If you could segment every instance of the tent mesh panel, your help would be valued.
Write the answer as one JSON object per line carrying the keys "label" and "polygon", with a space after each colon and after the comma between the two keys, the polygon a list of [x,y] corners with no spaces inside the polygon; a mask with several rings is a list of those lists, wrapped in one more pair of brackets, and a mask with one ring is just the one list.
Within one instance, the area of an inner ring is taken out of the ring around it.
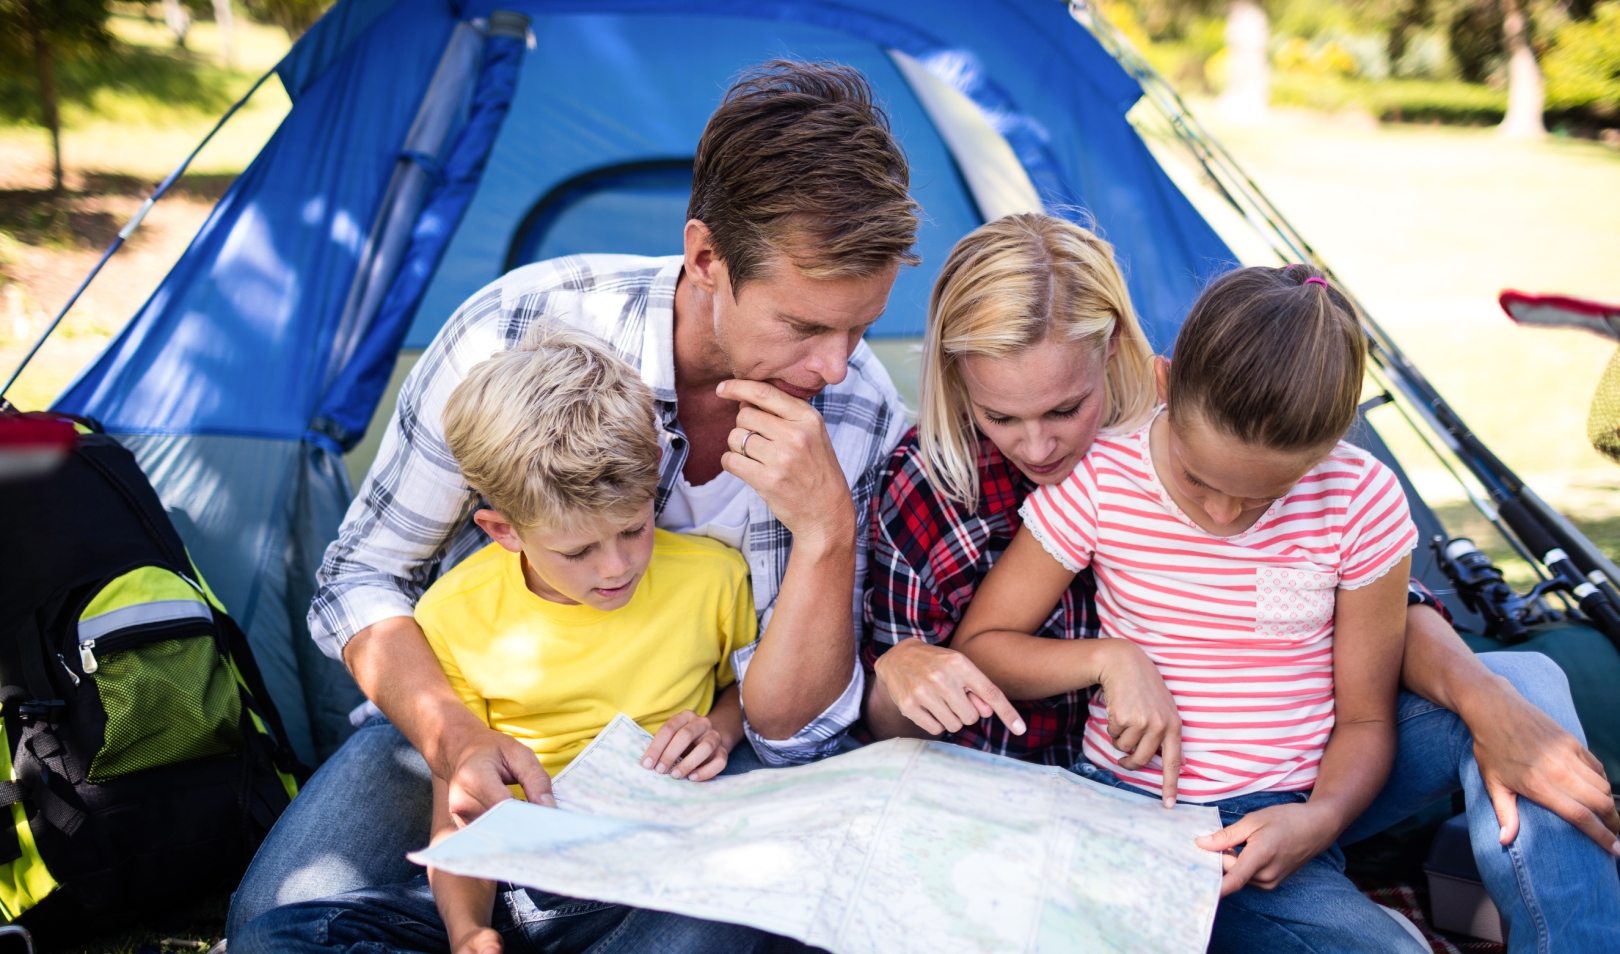
{"label": "tent mesh panel", "polygon": [[1591,405],[1587,427],[1588,437],[1594,447],[1613,462],[1620,463],[1620,349],[1609,362],[1600,380]]}
{"label": "tent mesh panel", "polygon": [[94,677],[107,717],[104,740],[88,771],[89,782],[98,782],[152,768],[241,750],[241,701],[237,688],[211,636],[163,641],[104,656]]}

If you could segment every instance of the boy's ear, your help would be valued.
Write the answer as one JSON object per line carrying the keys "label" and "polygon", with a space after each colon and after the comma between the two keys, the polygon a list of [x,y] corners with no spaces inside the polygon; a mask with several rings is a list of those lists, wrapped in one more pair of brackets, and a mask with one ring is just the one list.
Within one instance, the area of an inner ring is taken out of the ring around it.
{"label": "boy's ear", "polygon": [[1154,370],[1157,399],[1160,404],[1168,404],[1168,375],[1170,367],[1171,359],[1163,356],[1154,356]]}
{"label": "boy's ear", "polygon": [[521,552],[523,548],[522,542],[514,526],[497,512],[487,508],[477,510],[473,516],[474,522],[490,536],[492,540],[511,552]]}

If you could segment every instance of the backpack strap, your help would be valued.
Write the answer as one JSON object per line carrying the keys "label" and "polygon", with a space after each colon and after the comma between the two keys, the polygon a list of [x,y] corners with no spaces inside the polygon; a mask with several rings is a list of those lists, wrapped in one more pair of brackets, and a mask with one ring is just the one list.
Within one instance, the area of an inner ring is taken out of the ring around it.
{"label": "backpack strap", "polygon": [[138,485],[117,470],[105,457],[111,445],[128,456],[131,464],[138,468],[128,451],[111,438],[83,439],[75,452],[115,489],[138,517],[143,527],[175,568],[190,567],[191,563],[184,545],[151,485],[143,478]]}
{"label": "backpack strap", "polygon": [[15,711],[23,720],[28,721],[56,714],[50,710],[64,706],[65,702],[59,698],[54,684],[49,676],[44,657],[44,638],[36,610],[22,618],[15,641],[21,664],[25,695],[10,689],[0,693],[9,711]]}

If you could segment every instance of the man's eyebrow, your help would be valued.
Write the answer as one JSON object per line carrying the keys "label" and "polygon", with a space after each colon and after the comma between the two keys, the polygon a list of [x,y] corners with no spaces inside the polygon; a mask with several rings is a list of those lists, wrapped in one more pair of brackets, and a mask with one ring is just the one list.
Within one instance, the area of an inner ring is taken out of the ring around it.
{"label": "man's eyebrow", "polygon": [[[841,331],[837,327],[783,311],[778,311],[776,315],[779,319],[799,326],[805,329],[818,332],[831,331]],[[863,333],[884,316],[880,314],[879,316],[859,326]]]}
{"label": "man's eyebrow", "polygon": [[810,329],[819,330],[832,330],[832,327],[826,324],[783,311],[778,311],[777,315],[779,319]]}

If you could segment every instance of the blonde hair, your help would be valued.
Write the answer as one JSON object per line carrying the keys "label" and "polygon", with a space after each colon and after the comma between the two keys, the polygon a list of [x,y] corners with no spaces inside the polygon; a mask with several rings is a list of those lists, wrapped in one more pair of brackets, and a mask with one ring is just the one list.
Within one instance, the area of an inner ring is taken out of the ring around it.
{"label": "blonde hair", "polygon": [[956,243],[934,286],[921,363],[919,435],[924,471],[946,496],[970,508],[976,506],[980,491],[977,463],[979,443],[959,362],[970,354],[998,358],[1014,356],[1045,340],[1082,341],[1099,350],[1118,342],[1106,368],[1104,427],[1119,430],[1144,425],[1156,404],[1151,347],[1142,332],[1110,245],[1079,225],[1043,214],[1021,213],[987,223]]}
{"label": "blonde hair", "polygon": [[443,415],[446,440],[466,483],[521,532],[570,526],[582,516],[631,514],[653,497],[658,482],[660,454],[652,393],[641,377],[598,338],[566,326],[548,324],[537,327],[515,348],[479,362],[452,392]]}

